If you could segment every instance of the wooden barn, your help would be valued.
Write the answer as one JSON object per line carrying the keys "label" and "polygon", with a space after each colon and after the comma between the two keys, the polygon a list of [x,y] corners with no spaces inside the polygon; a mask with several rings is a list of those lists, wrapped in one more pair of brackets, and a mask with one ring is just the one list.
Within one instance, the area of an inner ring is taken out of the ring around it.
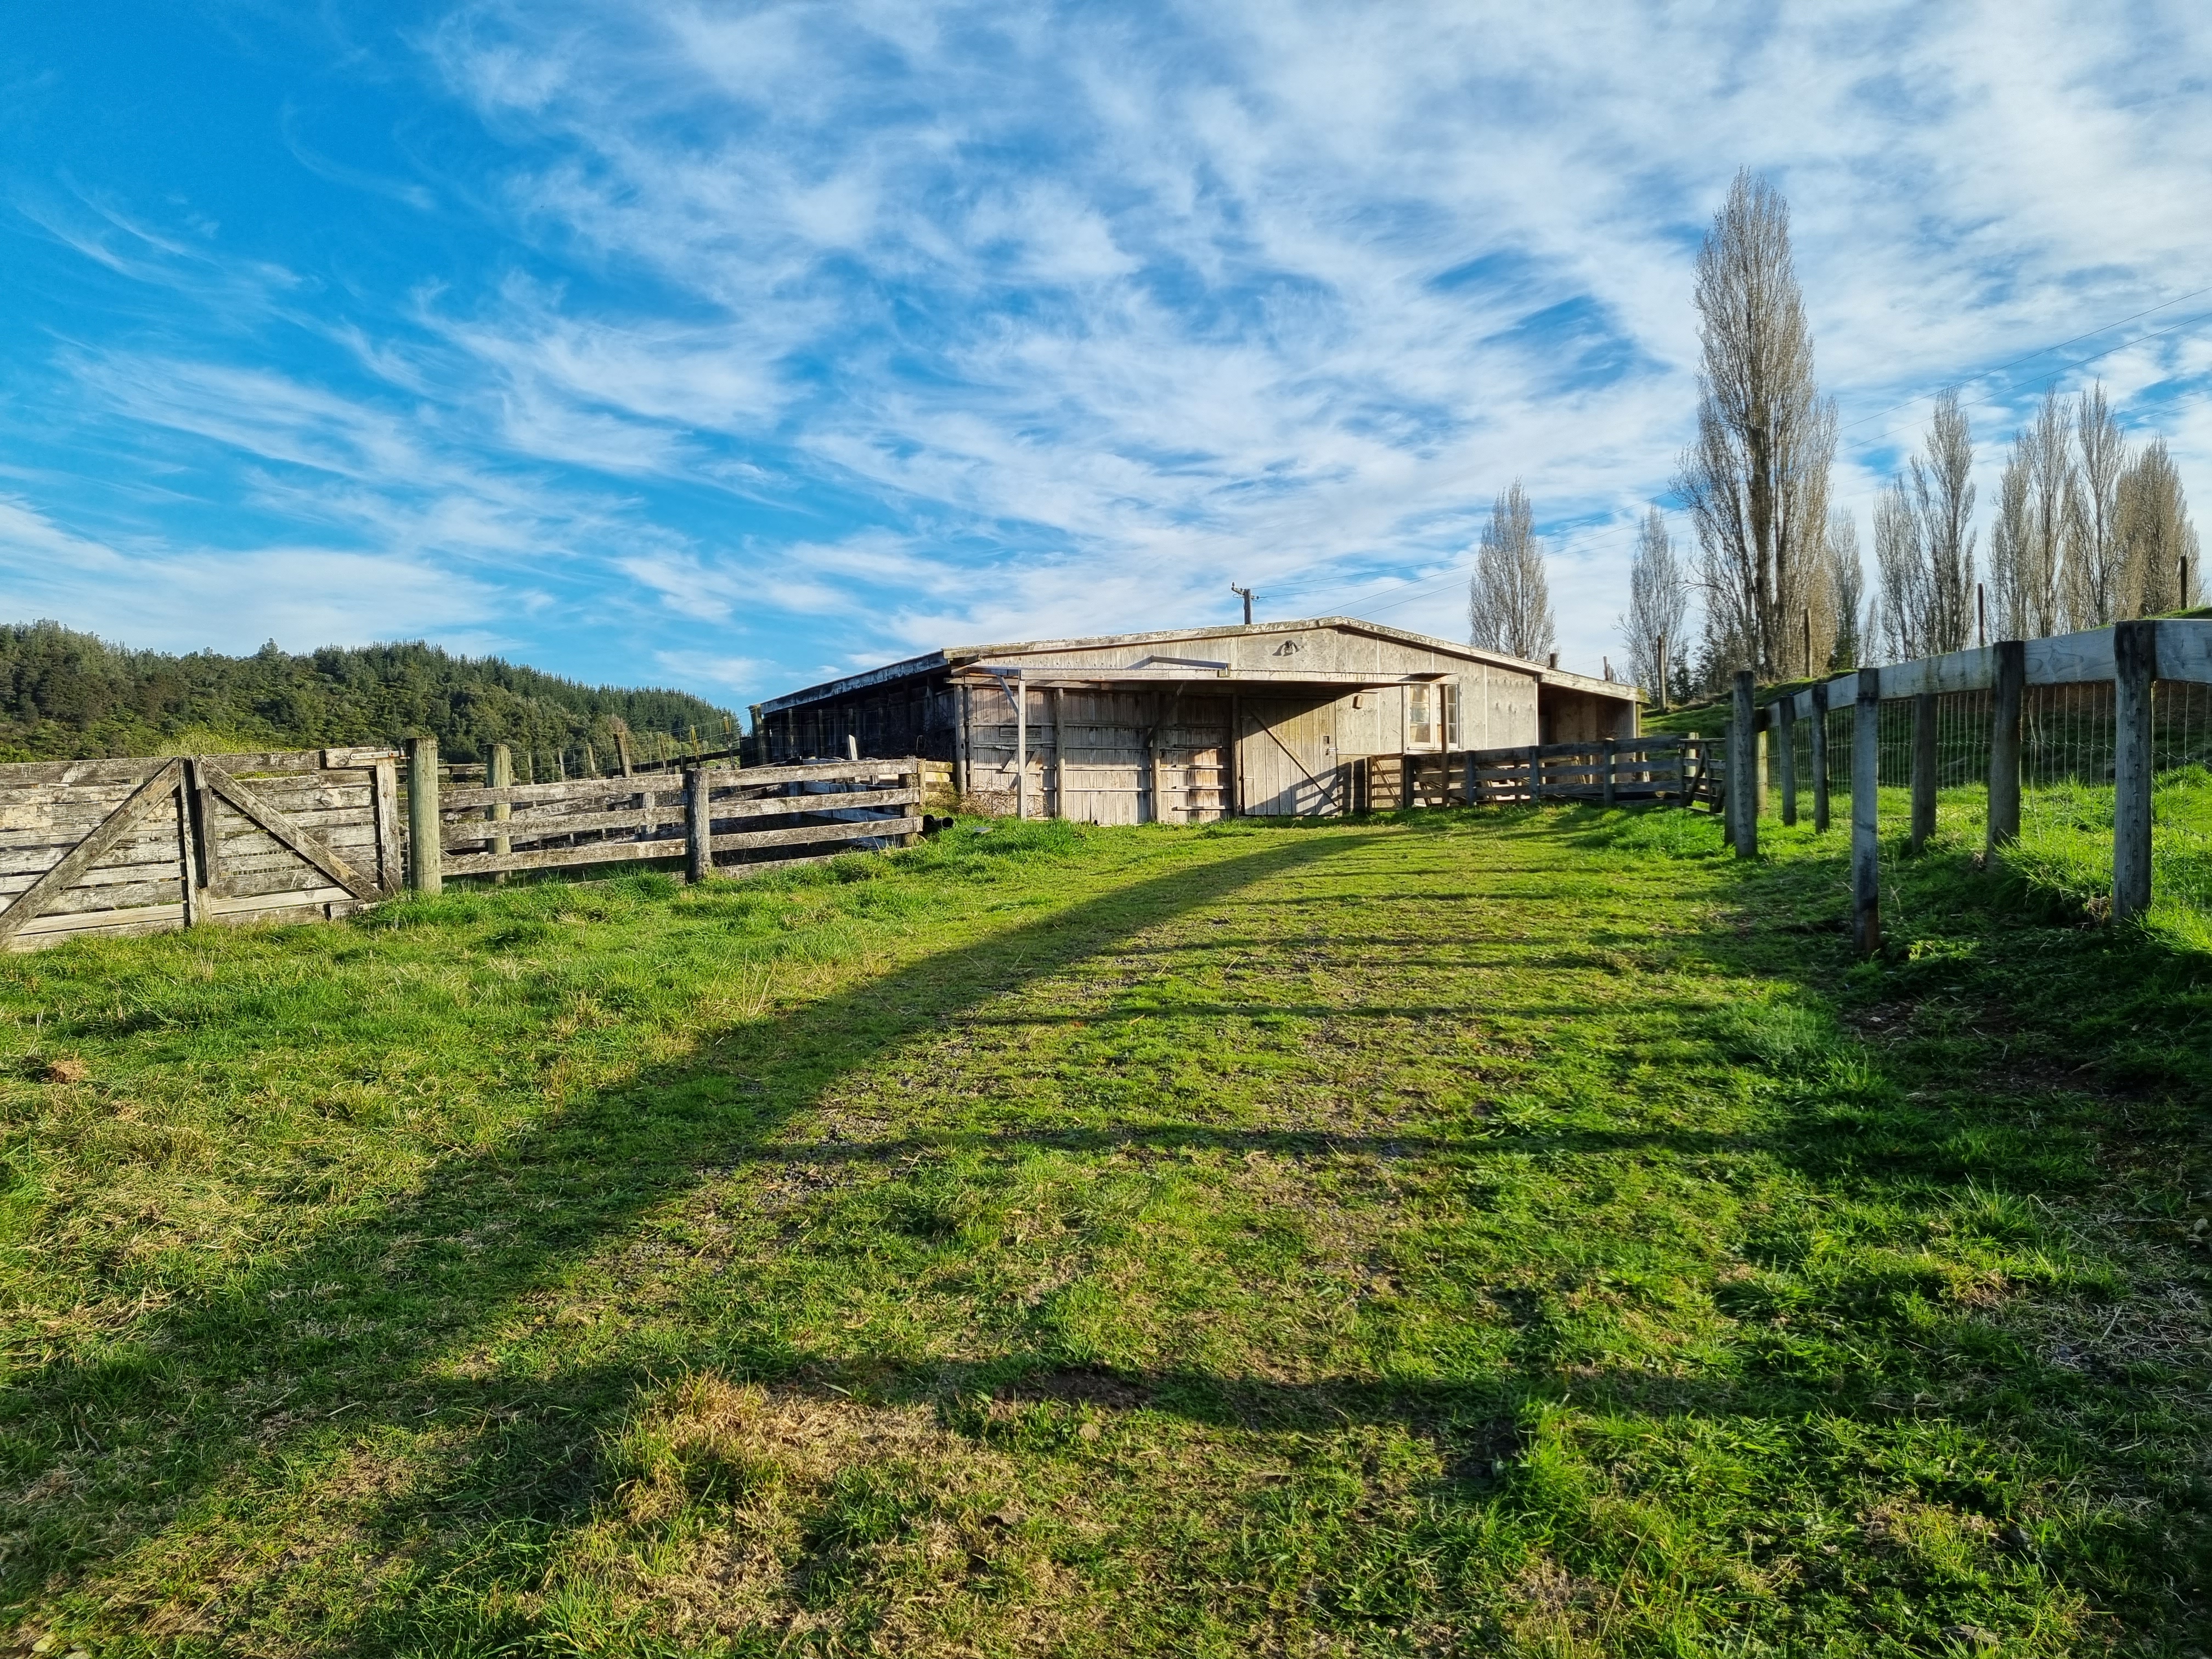
{"label": "wooden barn", "polygon": [[1356,619],[1332,618],[942,649],[773,699],[752,710],[760,759],[774,765],[811,757],[918,756],[951,763],[957,788],[981,810],[1106,823],[1200,821],[1233,815],[1333,815],[1392,803],[1404,758],[1522,744],[1638,735],[1638,695],[1632,688]]}

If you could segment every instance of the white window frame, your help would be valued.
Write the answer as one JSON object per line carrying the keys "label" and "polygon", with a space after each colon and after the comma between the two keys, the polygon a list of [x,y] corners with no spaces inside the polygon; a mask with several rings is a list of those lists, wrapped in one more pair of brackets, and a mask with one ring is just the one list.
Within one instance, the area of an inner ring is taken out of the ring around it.
{"label": "white window frame", "polygon": [[[1446,712],[1440,682],[1408,682],[1404,687],[1401,732],[1405,753],[1440,753],[1443,748],[1443,724]],[[1413,712],[1417,696],[1425,702],[1429,717],[1425,723],[1431,735],[1426,741],[1416,741],[1413,735],[1416,724]]]}

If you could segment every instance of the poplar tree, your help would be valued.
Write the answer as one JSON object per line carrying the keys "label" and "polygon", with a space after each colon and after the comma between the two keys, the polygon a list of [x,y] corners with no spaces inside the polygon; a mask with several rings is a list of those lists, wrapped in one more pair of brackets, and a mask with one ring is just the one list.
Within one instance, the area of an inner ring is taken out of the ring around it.
{"label": "poplar tree", "polygon": [[2118,483],[2128,465],[2124,438],[2100,382],[2078,397],[2073,428],[2075,448],[2075,489],[2069,499],[2063,587],[2071,626],[2078,630],[2100,627],[2122,617],[2127,612],[2126,570],[2118,533]]}
{"label": "poplar tree", "polygon": [[1700,250],[1695,292],[1702,349],[1696,439],[1682,457],[1676,482],[1698,535],[1699,580],[1705,592],[1709,659],[1727,655],[1771,678],[1796,664],[1793,641],[1809,602],[1822,595],[1829,472],[1835,441],[1835,407],[1819,394],[1809,334],[1791,252],[1787,206],[1777,191],[1747,171],[1739,173]]}
{"label": "poplar tree", "polygon": [[1875,508],[1875,535],[1884,641],[1896,660],[1956,651],[1969,643],[1973,631],[1974,548],[1978,537],[1971,524],[1976,494],[1971,477],[1973,458],[1970,427],[1954,391],[1947,391],[1938,398],[1922,456],[1914,456]]}
{"label": "poplar tree", "polygon": [[1662,511],[1654,506],[1646,514],[1632,559],[1629,610],[1616,623],[1626,649],[1630,680],[1664,696],[1668,689],[1660,684],[1662,638],[1677,666],[1686,665],[1683,630],[1689,604],[1688,580]]}
{"label": "poplar tree", "polygon": [[1484,529],[1469,591],[1471,643],[1529,661],[1540,661],[1553,648],[1557,629],[1550,605],[1543,553],[1533,529],[1533,510],[1520,480],[1515,480],[1508,490],[1496,498],[1490,522]]}
{"label": "poplar tree", "polygon": [[2131,614],[2154,615],[2193,606],[2202,588],[2197,536],[2188,516],[2185,495],[2163,439],[2158,437],[2147,445],[2119,478],[2116,489],[2115,520],[2123,568],[2123,582]]}

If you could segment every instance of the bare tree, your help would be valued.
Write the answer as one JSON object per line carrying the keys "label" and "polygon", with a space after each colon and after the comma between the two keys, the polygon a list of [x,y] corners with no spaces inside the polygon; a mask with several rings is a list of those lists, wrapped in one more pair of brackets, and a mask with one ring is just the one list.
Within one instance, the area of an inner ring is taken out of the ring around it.
{"label": "bare tree", "polygon": [[1877,506],[1875,517],[1882,641],[1899,660],[1962,649],[1972,635],[1975,532],[1970,524],[1976,493],[1971,477],[1973,457],[1969,425],[1954,392],[1946,391],[1937,400],[1923,456],[1914,456]]}
{"label": "bare tree", "polygon": [[2029,592],[2034,561],[2034,537],[2031,507],[2032,476],[2034,469],[2032,434],[2025,428],[2016,435],[2002,477],[1996,515],[1990,529],[1990,559],[1995,630],[2001,639],[2020,639],[2031,636]]}
{"label": "bare tree", "polygon": [[1864,600],[1864,578],[1855,521],[1848,512],[1839,511],[1831,514],[1824,548],[1835,618],[1835,631],[1826,665],[1832,671],[1844,672],[1858,668],[1866,653],[1860,615]]}
{"label": "bare tree", "polygon": [[2043,637],[2065,626],[2066,563],[2079,492],[2068,423],[2056,389],[2048,393],[2033,423],[2017,433],[2001,485],[1997,520],[1991,532],[1991,563],[2002,637],[2018,639]]}
{"label": "bare tree", "polygon": [[2116,489],[2116,528],[2124,569],[2123,583],[2129,614],[2155,615],[2194,605],[2200,582],[2198,540],[2189,518],[2184,491],[2163,438],[2154,439],[2120,476]]}
{"label": "bare tree", "polygon": [[1468,593],[1472,644],[1532,661],[1541,660],[1555,644],[1555,623],[1549,603],[1543,553],[1533,529],[1533,510],[1519,479],[1495,500],[1491,521],[1484,529]]}
{"label": "bare tree", "polygon": [[1699,580],[1706,592],[1708,651],[1734,649],[1747,659],[1740,663],[1771,678],[1786,671],[1802,611],[1815,592],[1827,514],[1827,486],[1835,437],[1834,405],[1819,396],[1809,337],[1790,250],[1787,206],[1778,192],[1747,171],[1739,173],[1700,251],[1695,295],[1702,348],[1697,437],[1682,458],[1676,483],[1699,538]]}
{"label": "bare tree", "polygon": [[2079,395],[2075,422],[2077,486],[2069,518],[2064,586],[2071,624],[2075,629],[2096,628],[2121,617],[2125,609],[2124,568],[2118,532],[2118,483],[2127,465],[2124,439],[2111,411],[2101,382]]}
{"label": "bare tree", "polygon": [[1689,603],[1688,581],[1662,514],[1656,506],[1647,512],[1632,560],[1629,611],[1616,623],[1627,651],[1627,667],[1631,681],[1665,696],[1669,690],[1659,684],[1662,669],[1660,641],[1664,639],[1677,666],[1686,662],[1683,629]]}
{"label": "bare tree", "polygon": [[1954,390],[1947,390],[1938,398],[1925,445],[1925,465],[1918,456],[1911,461],[1915,513],[1919,519],[1929,574],[1927,634],[1929,655],[1964,648],[1972,637],[1976,532],[1970,527],[1977,492],[1971,480],[1973,454],[1970,427]]}
{"label": "bare tree", "polygon": [[1909,660],[1929,654],[1931,580],[1921,521],[1905,477],[1900,476],[1877,498],[1873,514],[1875,549],[1878,582],[1875,610],[1881,648],[1890,661]]}

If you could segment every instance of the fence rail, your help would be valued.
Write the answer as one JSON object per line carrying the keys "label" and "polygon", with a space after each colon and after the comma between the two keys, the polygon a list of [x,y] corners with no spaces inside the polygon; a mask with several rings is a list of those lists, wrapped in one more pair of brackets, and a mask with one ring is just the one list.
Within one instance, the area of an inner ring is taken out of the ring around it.
{"label": "fence rail", "polygon": [[[1985,855],[2014,846],[2039,801],[2065,797],[2070,829],[2104,830],[2108,789],[2112,914],[2123,919],[2149,908],[2160,860],[2154,797],[2161,784],[2212,767],[2212,621],[2141,620],[2053,638],[1999,644],[1850,673],[1786,695],[1755,710],[1750,675],[1738,673],[1720,775],[1730,841],[1741,856],[1755,855],[1764,795],[1778,791],[1784,823],[1796,822],[1801,775],[1811,786],[1814,827],[1827,828],[1832,796],[1847,796],[1850,804],[1855,939],[1864,952],[1881,945],[1880,866],[1884,788],[1905,790],[1906,847],[1917,852],[1936,831],[1941,795],[1978,789]],[[2212,853],[2168,849],[2170,872],[2212,861]]]}
{"label": "fence rail", "polygon": [[1668,799],[1682,805],[1712,805],[1711,744],[1697,736],[1656,736],[1508,747],[1436,755],[1412,755],[1382,763],[1381,777],[1370,776],[1365,804],[1374,806],[1514,804],[1552,800],[1586,800],[1607,805]]}
{"label": "fence rail", "polygon": [[911,758],[744,769],[694,762],[681,771],[515,785],[504,747],[495,750],[484,785],[452,787],[430,739],[401,750],[367,748],[0,765],[0,950],[29,951],[77,937],[158,933],[203,923],[333,919],[410,887],[436,891],[446,875],[505,878],[507,873],[680,859],[690,878],[739,874],[910,843],[921,830],[922,763]]}
{"label": "fence rail", "polygon": [[922,762],[913,757],[751,769],[694,764],[679,772],[518,785],[506,780],[495,750],[489,784],[447,789],[431,739],[410,742],[409,814],[421,828],[409,866],[410,884],[434,892],[447,876],[503,876],[522,872],[681,858],[692,879],[821,860],[844,852],[908,845],[921,830]]}

